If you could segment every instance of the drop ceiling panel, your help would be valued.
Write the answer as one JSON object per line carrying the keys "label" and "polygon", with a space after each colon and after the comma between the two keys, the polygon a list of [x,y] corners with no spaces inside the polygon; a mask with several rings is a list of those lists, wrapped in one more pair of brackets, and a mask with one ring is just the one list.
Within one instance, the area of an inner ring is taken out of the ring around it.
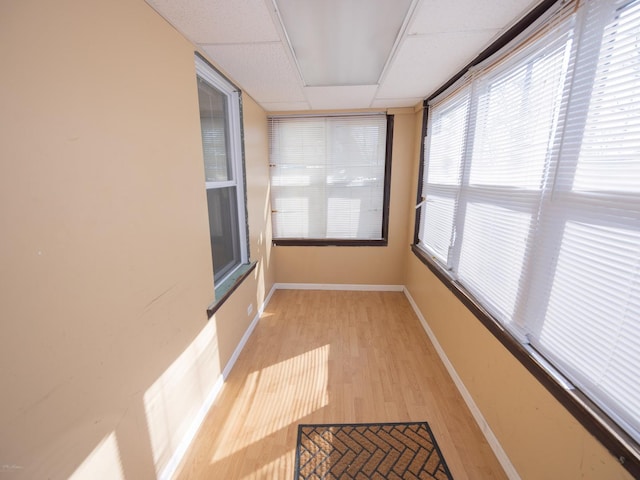
{"label": "drop ceiling panel", "polygon": [[267,112],[273,112],[296,111],[306,111],[311,110],[310,105],[306,102],[262,102],[261,105]]}
{"label": "drop ceiling panel", "polygon": [[414,36],[408,37],[399,51],[378,92],[377,98],[405,98],[426,97],[440,86],[467,64],[498,34],[499,30],[485,30],[465,33],[460,32]]}
{"label": "drop ceiling panel", "polygon": [[[480,53],[500,33],[513,24],[536,5],[539,0],[403,0],[317,0],[327,12],[310,16],[308,20],[309,30],[331,34],[339,27],[352,39],[364,38],[370,46],[382,32],[374,27],[375,34],[366,33],[370,23],[376,27],[380,21],[391,31],[398,28],[398,19],[392,22],[389,15],[374,16],[372,10],[394,9],[395,14],[410,3],[409,16],[403,20],[391,58],[387,60],[381,79],[366,82],[361,79],[333,78],[327,86],[320,80],[316,86],[305,85],[297,66],[309,61],[321,71],[339,72],[363,69],[352,62],[331,67],[323,59],[334,52],[326,49],[335,42],[310,43],[312,51],[293,51],[281,20],[283,14],[276,11],[276,2],[291,5],[297,13],[287,20],[292,29],[300,29],[304,19],[304,4],[313,0],[145,0],[190,40],[200,47],[217,66],[268,111],[405,107],[418,104]],[[359,32],[350,27],[349,14],[330,11],[343,3],[357,5],[363,4],[357,11],[368,21]],[[347,56],[350,60],[369,53],[363,54]]]}
{"label": "drop ceiling panel", "polygon": [[188,38],[197,44],[236,43],[279,41],[280,39],[264,0],[147,0],[147,2],[159,12],[171,23]]}
{"label": "drop ceiling panel", "polygon": [[276,0],[281,18],[298,61],[306,86],[364,85],[377,83],[384,66],[400,31],[411,4],[411,0],[324,0],[318,1]]}
{"label": "drop ceiling panel", "polygon": [[440,0],[424,0],[420,5],[409,28],[409,35],[440,32],[457,33],[463,33],[476,30],[491,29],[503,29],[513,23],[517,19],[521,17],[537,3],[530,0],[468,0],[462,1]]}
{"label": "drop ceiling panel", "polygon": [[363,86],[346,86],[324,87],[305,87],[304,92],[312,108],[319,110],[348,109],[369,108],[373,99],[377,89],[377,85],[367,85]]}
{"label": "drop ceiling panel", "polygon": [[371,105],[372,108],[379,108],[383,109],[390,108],[396,108],[413,107],[423,102],[424,97],[420,96],[421,97],[407,98],[378,98],[374,99]]}
{"label": "drop ceiling panel", "polygon": [[210,45],[202,47],[208,56],[232,77],[232,79],[259,103],[266,102],[276,103],[305,102],[297,72],[291,65],[283,45],[277,42],[275,43],[222,45]]}

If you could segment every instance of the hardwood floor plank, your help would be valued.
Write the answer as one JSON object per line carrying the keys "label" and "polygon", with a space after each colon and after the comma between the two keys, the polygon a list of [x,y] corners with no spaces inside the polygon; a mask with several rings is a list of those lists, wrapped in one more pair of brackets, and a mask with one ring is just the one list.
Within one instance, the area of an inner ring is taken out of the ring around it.
{"label": "hardwood floor plank", "polygon": [[183,462],[177,479],[293,479],[295,441],[298,423],[327,423],[425,421],[429,423],[455,480],[474,479],[507,479],[402,292],[280,290],[275,292],[260,321],[245,347],[214,405],[211,409]]}

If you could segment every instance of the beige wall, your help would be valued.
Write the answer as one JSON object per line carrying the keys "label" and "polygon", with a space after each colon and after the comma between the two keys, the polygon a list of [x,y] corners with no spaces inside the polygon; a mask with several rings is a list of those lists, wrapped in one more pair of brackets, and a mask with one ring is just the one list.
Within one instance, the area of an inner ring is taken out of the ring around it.
{"label": "beige wall", "polygon": [[251,99],[245,98],[245,135],[252,258],[260,261],[256,270],[209,322],[204,309],[214,299],[193,55],[193,47],[141,0],[63,0],[56,2],[11,0],[0,3],[0,229],[0,390],[0,476],[4,479],[69,478],[150,479],[165,468],[211,393],[218,377],[275,280],[269,247],[266,115]]}
{"label": "beige wall", "polygon": [[407,234],[409,228],[406,213],[412,206],[407,190],[412,180],[412,170],[415,139],[415,128],[413,109],[399,109],[388,112],[394,114],[394,137],[392,155],[392,163],[388,245],[384,247],[303,247],[279,246],[273,248],[278,267],[276,281],[280,283],[353,284],[380,285],[402,285],[404,281],[404,260],[409,241]]}
{"label": "beige wall", "polygon": [[0,386],[0,473],[3,479],[64,478],[152,478],[167,467],[193,422],[211,399],[215,383],[275,281],[289,283],[406,284],[464,383],[523,479],[556,478],[616,479],[631,478],[407,249],[412,237],[421,114],[396,111],[393,158],[389,246],[373,248],[317,248],[271,247],[266,115],[257,104],[244,95],[244,119],[251,253],[258,267],[209,322],[204,310],[213,298],[213,290],[192,46],[140,0],[63,0],[56,2],[20,0],[0,4],[0,227]]}
{"label": "beige wall", "polygon": [[[583,479],[599,480],[630,479],[631,477],[613,456],[609,454],[499,342],[413,253],[408,253],[405,283],[408,290],[485,419],[523,480],[554,479],[572,480]],[[418,170],[418,153],[415,153],[411,196],[415,198]],[[421,114],[416,116],[416,130],[421,126]]]}

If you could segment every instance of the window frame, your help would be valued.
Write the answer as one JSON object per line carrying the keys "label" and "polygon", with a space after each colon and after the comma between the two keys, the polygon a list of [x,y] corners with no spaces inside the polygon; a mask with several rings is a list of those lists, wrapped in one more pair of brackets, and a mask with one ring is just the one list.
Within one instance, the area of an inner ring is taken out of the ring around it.
{"label": "window frame", "polygon": [[[367,240],[365,239],[336,239],[290,238],[284,239],[272,238],[272,244],[276,246],[329,246],[352,247],[384,247],[388,245],[390,196],[393,141],[394,115],[386,113],[385,163],[384,172],[383,195],[382,222],[382,230],[380,239]],[[360,115],[345,113],[339,116]],[[318,117],[337,116],[335,115],[321,115]],[[304,115],[298,115],[302,118],[307,117]]]}
{"label": "window frame", "polygon": [[[236,283],[240,282],[247,276],[239,270],[250,269],[250,256],[248,226],[248,216],[246,198],[246,179],[244,153],[244,143],[242,123],[242,101],[241,90],[197,52],[195,52],[196,80],[203,81],[225,97],[225,111],[226,117],[225,132],[228,145],[228,153],[231,158],[228,162],[231,173],[231,180],[217,181],[205,181],[205,191],[226,189],[231,191],[235,190],[235,208],[231,209],[236,229],[232,234],[239,250],[236,262],[224,268],[222,272],[214,275],[215,299],[208,309],[210,313],[222,303],[228,297],[228,293],[237,287]],[[213,248],[211,244],[212,266],[215,262]],[[234,282],[229,282],[234,276],[239,278]],[[228,284],[222,291],[219,287]]]}
{"label": "window frame", "polygon": [[413,243],[411,249],[414,254],[469,310],[494,336],[581,424],[604,445],[632,475],[640,477],[640,445],[588,397],[570,383],[532,347],[522,343],[521,339],[507,329],[475,297],[470,291],[460,284],[444,264],[419,245],[422,227],[420,207],[425,200],[422,192],[425,173],[425,163],[427,130],[429,123],[428,103],[462,81],[465,75],[497,53],[503,52],[515,40],[536,22],[540,21],[560,3],[556,0],[544,0],[527,15],[424,101],[421,143]]}

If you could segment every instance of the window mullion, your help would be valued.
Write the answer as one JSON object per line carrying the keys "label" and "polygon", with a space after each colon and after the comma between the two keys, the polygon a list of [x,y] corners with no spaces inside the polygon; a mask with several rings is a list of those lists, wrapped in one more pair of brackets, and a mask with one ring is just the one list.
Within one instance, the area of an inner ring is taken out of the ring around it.
{"label": "window mullion", "polygon": [[576,19],[573,61],[570,65],[571,70],[568,75],[568,90],[564,118],[564,124],[559,126],[559,143],[555,159],[551,163],[540,204],[536,232],[532,240],[532,247],[526,272],[527,285],[517,311],[516,323],[526,331],[528,338],[532,341],[539,336],[543,326],[553,284],[544,278],[555,271],[563,235],[563,229],[556,226],[566,224],[566,215],[561,216],[555,207],[559,201],[558,192],[570,192],[577,168],[581,139],[584,133],[589,104],[581,99],[584,93],[576,91],[576,80],[588,78],[589,92],[595,79],[600,48],[593,44],[594,37],[599,44],[606,22],[606,16],[602,14],[599,28],[600,34],[593,36],[593,32],[589,32],[591,44],[584,38],[588,9],[581,9]]}
{"label": "window mullion", "polygon": [[[585,29],[589,14],[589,8],[583,8],[578,13],[575,30],[576,46],[575,60],[569,90],[566,113],[567,120],[563,133],[559,154],[560,161],[556,165],[557,172],[553,175],[552,193],[559,190],[570,191],[572,187],[577,167],[579,154],[589,109],[589,101],[583,101],[584,97],[589,95],[585,91],[592,92],[596,76],[602,37],[608,18],[607,14],[593,15],[600,20],[596,25],[590,25],[589,32]],[[603,4],[612,2],[601,2],[600,11]],[[580,81],[580,88],[575,84]]]}
{"label": "window mullion", "polygon": [[469,110],[466,126],[465,142],[462,158],[462,163],[460,171],[460,178],[454,213],[454,225],[447,263],[447,268],[457,274],[460,257],[462,241],[464,233],[464,222],[466,215],[466,211],[469,194],[469,181],[473,152],[473,146],[477,113],[478,109],[479,85],[477,80],[473,80],[471,86]]}
{"label": "window mullion", "polygon": [[317,218],[318,225],[317,226],[319,234],[321,238],[327,238],[328,234],[329,198],[328,192],[329,188],[328,184],[329,164],[334,152],[333,151],[333,137],[332,133],[333,124],[325,118],[324,123],[324,133],[325,137],[324,144],[325,146],[323,154],[322,163],[319,167],[323,169],[323,181],[320,187],[321,189],[321,196],[316,203],[322,207]]}

